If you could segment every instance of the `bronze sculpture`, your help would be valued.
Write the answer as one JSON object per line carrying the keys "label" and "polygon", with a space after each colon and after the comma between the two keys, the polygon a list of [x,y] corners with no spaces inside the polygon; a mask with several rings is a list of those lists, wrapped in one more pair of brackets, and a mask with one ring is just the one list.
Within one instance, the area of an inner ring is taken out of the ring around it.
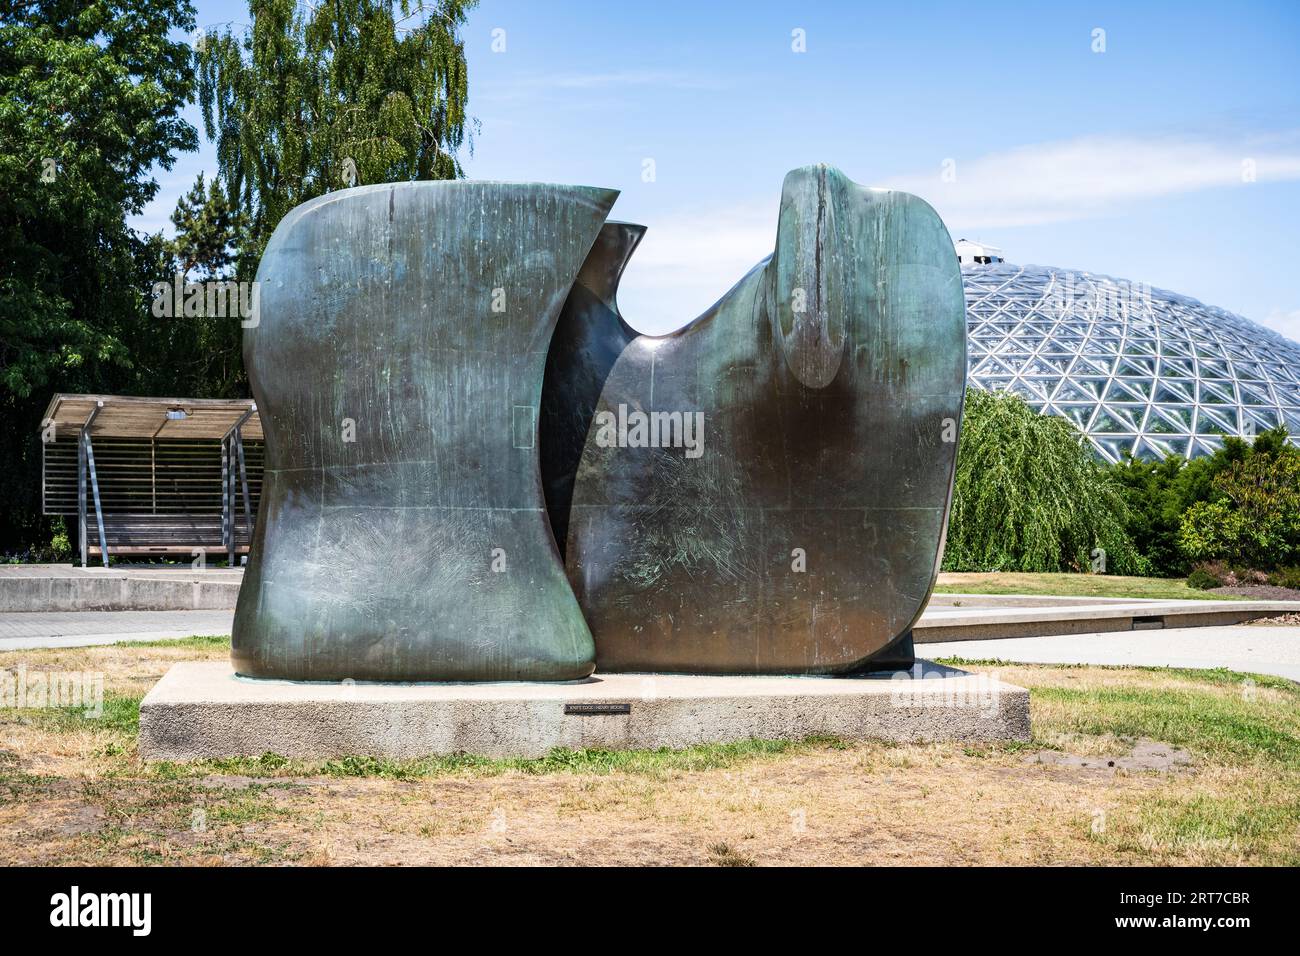
{"label": "bronze sculpture", "polygon": [[860,188],[829,167],[807,167],[786,176],[776,249],[706,314],[668,337],[639,336],[619,317],[614,293],[643,227],[604,221],[617,193],[584,187],[478,183],[407,183],[347,190],[306,203],[282,221],[262,260],[260,323],[245,332],[245,359],[268,437],[264,497],[233,632],[235,669],[248,676],[325,680],[565,680],[602,670],[834,674],[910,659],[910,627],[928,599],[942,548],[965,379],[964,300],[955,254],[938,215],[912,195]]}
{"label": "bronze sculpture", "polygon": [[[598,670],[741,674],[835,674],[911,662],[910,628],[928,600],[941,555],[965,388],[965,299],[949,233],[931,208],[913,195],[861,188],[830,167],[795,169],[784,183],[776,249],[704,315],[669,336],[639,336],[621,319],[614,300],[619,277],[643,229],[610,222],[586,262],[560,319],[547,367],[542,461],[553,525],[564,547],[569,577],[596,640]],[[601,441],[600,426],[613,423],[619,432]],[[642,436],[623,426],[639,413]]]}
{"label": "bronze sculpture", "polygon": [[589,187],[459,182],[418,182],[362,187],[329,194],[293,209],[278,226],[260,263],[260,321],[245,331],[245,362],[267,436],[263,498],[233,631],[233,663],[242,675],[307,680],[566,680],[591,674],[592,638],[567,582],[551,537],[537,468],[536,421],[545,357],[557,315],[617,193]]}

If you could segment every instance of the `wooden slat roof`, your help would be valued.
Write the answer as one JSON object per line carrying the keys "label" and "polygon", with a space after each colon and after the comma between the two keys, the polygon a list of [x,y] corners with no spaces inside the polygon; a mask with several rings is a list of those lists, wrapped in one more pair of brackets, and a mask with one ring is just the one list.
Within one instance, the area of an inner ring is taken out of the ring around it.
{"label": "wooden slat roof", "polygon": [[[76,435],[99,403],[103,403],[90,428],[91,436],[170,439],[221,439],[250,408],[254,411],[242,427],[242,436],[256,441],[263,438],[262,426],[253,399],[202,399],[70,394],[59,393],[53,397],[43,420],[43,425],[53,420],[58,438]],[[187,417],[176,419],[168,418],[167,413],[177,409],[184,411]]]}

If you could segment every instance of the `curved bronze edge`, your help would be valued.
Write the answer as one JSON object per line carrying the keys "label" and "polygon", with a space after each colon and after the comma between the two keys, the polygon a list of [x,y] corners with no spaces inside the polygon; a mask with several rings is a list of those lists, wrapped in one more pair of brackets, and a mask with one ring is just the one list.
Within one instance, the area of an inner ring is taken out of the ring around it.
{"label": "curved bronze edge", "polygon": [[776,248],[768,269],[770,275],[767,303],[775,320],[774,328],[784,358],[797,379],[809,388],[825,388],[835,377],[845,356],[847,341],[846,319],[840,304],[850,264],[843,261],[835,242],[837,238],[836,210],[845,200],[842,193],[857,186],[831,167],[820,165],[790,171],[783,182]]}
{"label": "curved bronze edge", "polygon": [[267,436],[262,504],[235,617],[231,657],[239,673],[262,678],[338,681],[565,681],[585,678],[594,668],[594,645],[552,542],[538,466],[537,421],[547,345],[562,306],[618,192],[591,187],[461,182],[400,183],[344,190],[305,204],[286,215],[269,242],[257,277],[262,289],[259,324],[245,330],[245,361]]}
{"label": "curved bronze edge", "polygon": [[573,487],[577,469],[599,397],[610,369],[629,343],[640,335],[623,321],[617,307],[617,290],[625,267],[646,232],[646,226],[609,220],[602,226],[560,314],[547,356],[543,381],[539,434],[541,472],[550,526],[561,561],[565,553]]}
{"label": "curved bronze edge", "polygon": [[[550,519],[568,574],[596,641],[598,670],[725,674],[847,674],[900,666],[912,658],[911,630],[935,582],[950,503],[966,370],[964,299],[950,238],[934,211],[915,196],[860,187],[831,166],[814,166],[792,171],[784,181],[776,250],[702,316],[668,336],[637,336],[617,311],[617,283],[637,238],[608,224],[564,307],[546,366],[542,460]],[[702,462],[672,448],[608,447],[599,441],[598,415],[627,411],[703,413],[710,456]],[[803,575],[789,573],[793,549],[807,550],[809,565]],[[953,419],[951,442],[938,434]]]}
{"label": "curved bronze edge", "polygon": [[626,266],[647,231],[643,225],[611,220],[604,224],[578,274],[576,284],[583,286],[594,294],[608,310],[616,316],[620,315],[617,303],[617,290]]}

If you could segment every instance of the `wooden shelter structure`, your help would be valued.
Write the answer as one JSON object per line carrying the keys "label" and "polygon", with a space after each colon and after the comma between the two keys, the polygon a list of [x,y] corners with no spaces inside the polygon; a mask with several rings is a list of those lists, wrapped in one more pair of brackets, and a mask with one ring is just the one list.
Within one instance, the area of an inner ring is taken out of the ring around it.
{"label": "wooden shelter structure", "polygon": [[95,395],[55,394],[42,421],[43,475],[43,513],[77,518],[80,554],[83,567],[94,554],[107,566],[110,554],[195,557],[225,550],[231,566],[249,550],[262,484],[264,435],[253,399],[188,399]]}

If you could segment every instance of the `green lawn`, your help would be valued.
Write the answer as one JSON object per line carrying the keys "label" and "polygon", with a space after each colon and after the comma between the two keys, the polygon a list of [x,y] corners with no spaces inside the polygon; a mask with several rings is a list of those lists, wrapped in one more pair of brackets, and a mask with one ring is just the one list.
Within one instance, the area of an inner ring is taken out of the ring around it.
{"label": "green lawn", "polygon": [[940,574],[935,593],[1010,594],[1188,600],[1242,600],[1246,598],[1214,594],[1187,586],[1185,579],[1140,577],[1070,573],[946,573]]}
{"label": "green lawn", "polygon": [[[360,756],[301,762],[270,754],[246,759],[145,764],[136,750],[139,699],[178,660],[222,660],[230,651],[223,637],[174,642],[0,652],[0,668],[102,673],[106,700],[102,718],[74,709],[0,709],[0,865],[235,864],[386,865],[390,864],[859,865],[1300,865],[1300,685],[1273,677],[1217,671],[1027,665],[988,661],[948,661],[1030,689],[1033,740],[1027,742],[914,744],[826,739],[751,741],[655,751],[557,750],[536,760],[500,760],[458,755],[395,762]],[[1167,762],[1122,765],[1154,751]]]}

